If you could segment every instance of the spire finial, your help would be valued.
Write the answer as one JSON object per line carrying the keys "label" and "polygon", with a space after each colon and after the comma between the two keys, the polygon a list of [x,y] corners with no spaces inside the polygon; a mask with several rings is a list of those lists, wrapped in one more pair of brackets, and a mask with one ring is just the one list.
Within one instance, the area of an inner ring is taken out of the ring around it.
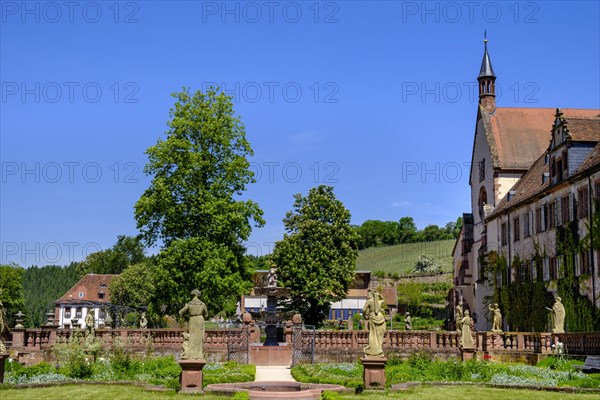
{"label": "spire finial", "polygon": [[488,44],[487,43],[488,41],[487,38],[487,32],[488,31],[484,30],[484,43]]}

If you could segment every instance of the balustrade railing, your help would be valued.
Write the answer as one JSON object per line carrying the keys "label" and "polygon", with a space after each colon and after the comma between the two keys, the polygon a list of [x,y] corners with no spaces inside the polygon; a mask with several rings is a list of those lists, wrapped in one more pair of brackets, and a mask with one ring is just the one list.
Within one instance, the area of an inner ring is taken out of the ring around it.
{"label": "balustrade railing", "polygon": [[[549,333],[505,332],[500,333],[486,332],[473,332],[476,350],[488,352],[516,352],[548,354],[552,352],[552,345],[560,341],[564,344],[569,354],[600,354],[600,332],[553,334]],[[460,334],[453,331],[387,331],[384,340],[385,351],[421,349],[439,352],[460,352]],[[151,344],[156,349],[181,349],[183,340],[182,329],[97,329],[94,334],[109,346],[119,339],[126,346],[137,348]],[[302,343],[311,343],[314,335],[314,347],[316,351],[322,351],[340,349],[363,349],[368,343],[368,332],[363,330],[343,331],[311,331],[302,331]],[[68,329],[58,329],[53,326],[31,329],[14,329],[12,347],[26,351],[37,351],[49,348],[56,342],[68,341],[75,331]],[[227,351],[228,343],[244,343],[243,328],[225,329],[206,330],[204,342],[206,351]]]}

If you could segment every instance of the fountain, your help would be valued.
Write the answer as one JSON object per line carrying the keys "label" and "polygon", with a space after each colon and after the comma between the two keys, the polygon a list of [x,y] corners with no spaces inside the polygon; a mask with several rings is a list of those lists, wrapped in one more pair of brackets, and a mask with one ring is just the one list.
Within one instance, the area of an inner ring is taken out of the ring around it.
{"label": "fountain", "polygon": [[278,341],[278,328],[282,322],[291,316],[292,312],[286,312],[277,308],[278,300],[289,297],[291,289],[278,286],[276,268],[272,267],[269,271],[265,282],[259,287],[254,287],[254,294],[260,296],[266,296],[267,300],[266,308],[255,312],[251,312],[252,317],[265,327],[264,329],[266,337],[263,343],[253,343],[249,345],[251,363],[258,365],[290,365],[291,361],[291,344]]}
{"label": "fountain", "polygon": [[262,310],[257,313],[250,313],[255,317],[259,316],[261,321],[265,323],[265,330],[266,338],[262,346],[279,346],[279,343],[277,339],[277,328],[285,313],[281,311],[277,310],[278,299],[289,297],[290,289],[277,286],[277,280],[276,269],[272,266],[267,277],[267,286],[253,288],[256,295],[267,297],[267,305],[265,310]]}

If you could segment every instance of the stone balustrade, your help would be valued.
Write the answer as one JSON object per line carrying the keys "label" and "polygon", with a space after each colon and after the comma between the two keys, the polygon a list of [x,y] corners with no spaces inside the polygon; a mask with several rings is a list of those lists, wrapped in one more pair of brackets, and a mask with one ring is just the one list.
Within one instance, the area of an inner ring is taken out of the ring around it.
{"label": "stone balustrade", "polygon": [[[552,344],[563,342],[569,354],[600,354],[600,332],[555,334],[547,333],[512,332],[497,333],[489,332],[473,332],[473,340],[477,351],[492,353],[513,352],[535,354],[552,354]],[[460,353],[459,343],[460,335],[453,331],[387,331],[384,340],[384,349],[388,352],[403,352],[421,349],[439,353]],[[182,348],[183,337],[181,329],[96,329],[95,336],[102,339],[106,346],[112,345],[115,340],[119,340],[126,346],[132,348],[144,348],[150,344],[156,350],[168,350],[177,351]],[[346,331],[323,331],[303,330],[301,340],[303,348],[314,344],[315,352],[340,350],[360,352],[368,343],[368,332],[360,330]],[[59,329],[55,326],[45,326],[41,328],[29,329],[17,328],[13,329],[12,348],[19,352],[31,352],[47,350],[56,343],[69,340],[74,331],[67,329]],[[239,346],[249,342],[247,328],[237,329],[207,329],[205,335],[205,351],[210,352],[226,352],[229,344]],[[291,333],[287,335],[286,340],[291,339]]]}

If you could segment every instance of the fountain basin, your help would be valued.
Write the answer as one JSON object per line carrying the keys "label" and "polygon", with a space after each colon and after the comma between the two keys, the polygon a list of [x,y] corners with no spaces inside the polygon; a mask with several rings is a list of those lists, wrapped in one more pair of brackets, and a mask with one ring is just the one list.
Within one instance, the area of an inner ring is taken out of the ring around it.
{"label": "fountain basin", "polygon": [[257,381],[255,382],[216,384],[212,384],[208,385],[204,388],[205,392],[220,395],[233,396],[236,392],[245,391],[249,393],[251,400],[260,400],[273,399],[282,400],[305,399],[320,399],[321,392],[325,390],[339,392],[343,392],[347,389],[342,385],[322,384],[309,384],[296,382],[276,381]]}

